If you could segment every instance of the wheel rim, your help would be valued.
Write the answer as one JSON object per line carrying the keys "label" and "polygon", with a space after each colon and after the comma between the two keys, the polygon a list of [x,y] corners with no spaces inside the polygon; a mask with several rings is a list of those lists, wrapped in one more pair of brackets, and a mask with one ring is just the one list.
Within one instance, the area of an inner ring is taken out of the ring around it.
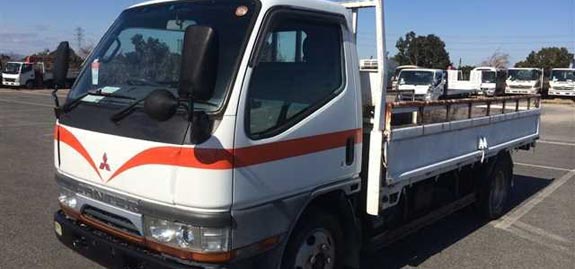
{"label": "wheel rim", "polygon": [[506,177],[504,171],[498,171],[494,179],[493,186],[491,190],[491,207],[493,212],[500,212],[503,210],[503,206],[506,199],[507,194],[507,190]]}
{"label": "wheel rim", "polygon": [[333,269],[335,262],[335,246],[333,237],[330,232],[324,229],[318,229],[309,233],[305,238],[298,249],[294,266],[295,269]]}

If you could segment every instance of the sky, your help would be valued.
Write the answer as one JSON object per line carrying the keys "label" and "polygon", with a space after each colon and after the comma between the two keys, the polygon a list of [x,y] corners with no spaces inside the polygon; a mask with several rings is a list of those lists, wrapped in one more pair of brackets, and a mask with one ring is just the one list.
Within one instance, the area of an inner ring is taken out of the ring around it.
{"label": "sky", "polygon": [[[571,52],[575,51],[575,0],[435,0],[386,0],[385,5],[387,50],[393,55],[397,52],[395,45],[397,39],[412,30],[419,35],[435,34],[444,40],[452,61],[457,65],[461,59],[463,64],[477,65],[496,51],[509,54],[511,63],[522,60],[533,50],[553,46],[567,47]],[[7,53],[29,54],[46,49],[54,49],[61,40],[69,40],[76,47],[75,28],[82,27],[85,31],[85,44],[95,44],[113,21],[123,9],[141,1],[135,0],[105,0],[89,1],[67,0],[27,0],[21,1],[1,0],[0,17],[0,52]],[[375,26],[373,9],[360,12],[358,42],[360,58],[369,58],[375,55]]]}

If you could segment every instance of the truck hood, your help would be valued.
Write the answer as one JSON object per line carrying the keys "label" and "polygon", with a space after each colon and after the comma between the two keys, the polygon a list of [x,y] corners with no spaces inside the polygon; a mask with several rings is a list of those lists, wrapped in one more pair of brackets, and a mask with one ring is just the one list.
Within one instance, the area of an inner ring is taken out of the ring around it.
{"label": "truck hood", "polygon": [[[225,150],[209,149],[198,149],[191,146],[187,146],[161,143],[112,135],[75,128],[58,124],[55,129],[56,147],[55,165],[59,173],[77,180],[139,199],[161,204],[178,205],[194,209],[221,209],[226,208],[230,205],[231,197],[231,161],[227,157]],[[209,181],[204,180],[209,177]],[[210,192],[210,196],[205,195]]]}
{"label": "truck hood", "polygon": [[415,85],[403,84],[405,85],[401,85],[397,88],[400,90],[412,90],[418,95],[424,95],[428,93],[430,85]]}

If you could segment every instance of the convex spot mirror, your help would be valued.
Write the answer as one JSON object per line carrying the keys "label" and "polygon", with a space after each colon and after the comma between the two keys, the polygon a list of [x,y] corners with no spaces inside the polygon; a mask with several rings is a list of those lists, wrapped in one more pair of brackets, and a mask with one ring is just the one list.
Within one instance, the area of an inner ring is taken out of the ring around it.
{"label": "convex spot mirror", "polygon": [[58,88],[62,88],[65,86],[69,67],[70,48],[68,42],[61,42],[58,47],[55,53],[53,68],[53,72],[54,86]]}
{"label": "convex spot mirror", "polygon": [[213,28],[206,26],[193,25],[187,27],[185,31],[183,46],[181,67],[180,68],[179,97],[188,98],[199,101],[207,101],[211,99],[213,95],[216,82],[219,56],[219,43],[217,34]]}
{"label": "convex spot mirror", "polygon": [[144,110],[147,115],[151,118],[155,120],[163,122],[168,120],[172,118],[176,113],[179,106],[179,102],[177,98],[170,91],[162,89],[163,90],[156,90],[147,96],[144,102]]}

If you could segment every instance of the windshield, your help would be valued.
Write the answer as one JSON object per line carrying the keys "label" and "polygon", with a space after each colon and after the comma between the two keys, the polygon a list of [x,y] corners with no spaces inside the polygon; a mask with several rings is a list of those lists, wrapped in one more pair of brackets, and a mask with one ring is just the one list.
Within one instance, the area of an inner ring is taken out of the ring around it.
{"label": "windshield", "polygon": [[482,83],[496,83],[496,72],[492,71],[482,71]]}
{"label": "windshield", "polygon": [[551,80],[554,81],[564,81],[562,82],[571,81],[575,81],[575,69],[571,70],[553,70],[551,74]]}
{"label": "windshield", "polygon": [[541,72],[537,70],[531,70],[533,69],[528,70],[516,69],[510,69],[508,72],[508,79],[513,81],[517,80],[524,81],[528,81],[539,80],[541,75]]}
{"label": "windshield", "polygon": [[18,74],[20,71],[21,63],[7,63],[5,68],[3,72],[3,73],[10,74]]}
{"label": "windshield", "polygon": [[[216,31],[219,47],[219,58],[217,79],[214,96],[209,102],[217,106],[198,104],[195,108],[215,111],[222,105],[234,76],[236,68],[251,20],[256,10],[255,3],[247,0],[232,0],[228,1],[185,1],[150,5],[134,8],[123,12],[90,56],[77,82],[70,93],[69,99],[74,99],[90,91],[99,91],[141,99],[156,89],[167,89],[176,95],[179,82],[181,55],[185,28],[193,25],[210,26]],[[111,103],[110,98],[97,98],[85,97],[84,101],[100,105]],[[116,102],[130,102],[125,100],[112,100]]]}
{"label": "windshield", "polygon": [[407,84],[408,85],[431,85],[433,82],[433,72],[425,71],[402,71],[399,76],[399,83],[403,85]]}

